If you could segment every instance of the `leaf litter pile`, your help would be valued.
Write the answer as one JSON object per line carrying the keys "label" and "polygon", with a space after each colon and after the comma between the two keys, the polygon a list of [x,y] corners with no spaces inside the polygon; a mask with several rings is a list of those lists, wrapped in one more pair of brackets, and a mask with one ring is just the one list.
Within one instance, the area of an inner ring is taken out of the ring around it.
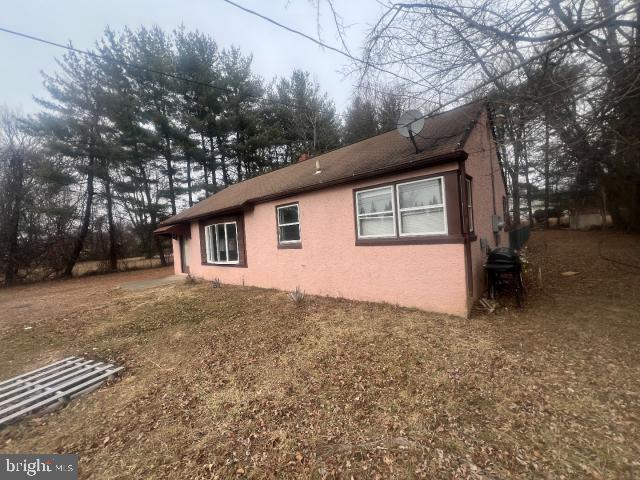
{"label": "leaf litter pile", "polygon": [[[640,238],[617,233],[534,232],[530,241],[527,309],[516,312],[506,298],[493,314],[477,315],[468,320],[385,305],[308,296],[297,305],[285,292],[202,283],[164,287],[140,292],[107,291],[108,307],[39,319],[32,329],[14,328],[3,334],[0,362],[5,378],[51,359],[80,353],[127,366],[123,378],[52,413],[0,429],[0,452],[59,452],[80,454],[80,478],[204,478],[638,478],[640,474],[640,331],[640,277],[638,269],[606,260],[598,252],[620,259],[640,259]],[[561,276],[562,271],[580,271],[580,276]]]}

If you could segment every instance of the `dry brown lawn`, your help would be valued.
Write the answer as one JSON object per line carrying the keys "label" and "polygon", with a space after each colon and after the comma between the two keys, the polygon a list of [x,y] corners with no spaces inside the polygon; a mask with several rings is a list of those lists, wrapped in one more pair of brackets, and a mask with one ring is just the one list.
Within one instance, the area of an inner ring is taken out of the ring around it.
{"label": "dry brown lawn", "polygon": [[[65,295],[59,282],[0,292],[1,379],[66,355],[85,355],[126,365],[126,373],[114,383],[75,401],[62,410],[0,429],[0,451],[79,453],[81,478],[399,478],[640,478],[640,269],[603,259],[601,255],[640,266],[640,238],[617,233],[535,232],[530,242],[529,298],[524,313],[506,307],[493,315],[477,315],[469,320],[383,305],[310,296],[298,307],[283,292],[227,286],[216,289],[207,284],[169,286],[131,294],[110,286],[102,296],[95,284],[93,306],[81,292]],[[41,298],[49,298],[50,309],[34,308],[29,331],[23,328],[33,304],[42,306]],[[82,308],[72,308],[74,295],[81,299]],[[573,270],[579,274],[565,278],[560,272]],[[542,272],[542,287],[538,283],[538,266]]]}

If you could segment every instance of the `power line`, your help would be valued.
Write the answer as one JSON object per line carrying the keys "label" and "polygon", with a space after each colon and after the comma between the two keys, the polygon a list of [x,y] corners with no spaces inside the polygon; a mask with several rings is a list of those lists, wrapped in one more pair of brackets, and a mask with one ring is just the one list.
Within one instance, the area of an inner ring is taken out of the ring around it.
{"label": "power line", "polygon": [[[623,9],[610,15],[602,20],[591,25],[579,32],[504,71],[494,75],[479,84],[446,102],[421,117],[425,118],[430,117],[444,108],[453,104],[513,72],[522,68],[533,61],[540,58],[573,42],[582,36],[594,30],[603,26],[612,20],[628,12],[637,6],[640,2],[635,2]],[[75,48],[70,45],[65,45],[39,37],[6,28],[0,26],[0,31],[16,36],[69,51],[148,72],[223,92],[229,94],[236,95],[231,90],[208,83],[195,80],[170,73],[102,55],[89,51]],[[325,43],[298,30],[291,28],[255,11],[238,4],[230,0],[222,0],[241,10],[258,17],[290,32],[300,36],[318,45],[340,54],[354,61],[379,71],[387,73],[416,85],[425,86],[415,81],[381,68],[372,63],[354,56],[338,48]],[[275,104],[294,109],[302,109],[310,111],[310,109],[280,101],[246,93],[243,95],[248,98],[254,98],[262,102]],[[345,115],[333,113],[340,118]]]}
{"label": "power line", "polygon": [[230,0],[222,0],[227,3],[245,12],[258,17],[290,32],[303,37],[308,40],[315,43],[320,46],[326,48],[349,58],[352,60],[359,62],[364,62],[364,61],[338,48],[325,43],[305,33],[283,24],[275,20],[260,13],[238,4]]}
{"label": "power line", "polygon": [[[110,57],[104,56],[91,51],[78,49],[70,45],[66,45],[43,38],[2,27],[0,27],[0,31],[9,34],[76,53],[114,63],[166,77],[204,87],[213,89],[231,95],[237,95],[232,90],[205,82],[203,82],[167,72]],[[275,104],[294,109],[301,109],[313,112],[314,111],[304,106],[294,105],[274,99],[264,98],[260,96],[245,93],[241,96],[248,98],[253,98],[263,102]],[[335,112],[334,115],[340,117],[344,116]]]}
{"label": "power line", "polygon": [[[592,31],[605,25],[614,19],[624,14],[637,7],[640,2],[635,2],[621,10],[610,15],[605,18],[586,27],[579,32],[527,59],[520,62],[514,66],[487,79],[479,84],[446,102],[441,104],[439,107],[420,117],[427,118],[442,110],[442,109],[455,103],[511,73],[524,67],[533,61],[543,57],[554,51],[559,49],[573,42],[582,36]],[[264,15],[236,3],[231,0],[222,0],[235,7],[253,15],[263,19],[277,26],[302,37],[312,42],[336,52],[352,60],[379,71],[393,75],[397,77],[415,84],[420,85],[419,83],[381,68],[365,60],[361,59],[297,30],[282,24]],[[409,126],[411,122],[405,125],[405,127]]]}
{"label": "power line", "polygon": [[245,12],[262,19],[278,27],[288,31],[294,34],[302,37],[322,47],[328,49],[346,57],[351,60],[383,73],[388,74],[407,82],[427,88],[431,88],[431,86],[425,85],[417,81],[380,67],[368,61],[353,55],[347,52],[313,37],[301,31],[283,24],[269,17],[258,12],[243,6],[231,0],[222,0],[225,2]]}

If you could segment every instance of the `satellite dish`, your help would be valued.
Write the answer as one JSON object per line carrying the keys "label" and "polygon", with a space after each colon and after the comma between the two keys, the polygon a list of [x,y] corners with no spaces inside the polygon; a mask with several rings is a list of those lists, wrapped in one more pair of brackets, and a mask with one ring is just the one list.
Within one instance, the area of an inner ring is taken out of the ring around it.
{"label": "satellite dish", "polygon": [[419,110],[408,110],[401,115],[397,123],[397,129],[400,135],[410,139],[417,153],[419,153],[419,149],[416,143],[414,136],[420,133],[424,126],[424,117]]}
{"label": "satellite dish", "polygon": [[408,110],[403,113],[398,120],[397,125],[397,130],[403,137],[410,138],[420,133],[424,126],[424,118],[420,111],[416,110]]}

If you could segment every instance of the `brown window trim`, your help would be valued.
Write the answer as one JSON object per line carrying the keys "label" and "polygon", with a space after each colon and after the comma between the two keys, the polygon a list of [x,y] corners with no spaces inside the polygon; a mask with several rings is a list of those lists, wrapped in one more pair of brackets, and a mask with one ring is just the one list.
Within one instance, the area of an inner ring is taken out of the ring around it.
{"label": "brown window trim", "polygon": [[[299,201],[297,201],[280,204],[275,206],[276,233],[277,245],[278,249],[302,249],[302,240],[300,210]],[[278,219],[278,209],[282,207],[292,206],[295,205],[298,207],[298,220],[299,226],[300,240],[295,242],[282,243],[280,240],[279,229],[280,227]]]}
{"label": "brown window trim", "polygon": [[[247,268],[246,242],[244,222],[244,216],[242,213],[219,216],[209,217],[199,220],[200,247],[201,255],[201,265],[209,267],[236,268]],[[230,263],[226,264],[222,263],[211,263],[207,261],[205,239],[205,227],[220,223],[226,223],[228,222],[236,222],[237,227],[238,247],[238,251],[239,259],[238,263]]]}
{"label": "brown window trim", "polygon": [[[461,228],[460,213],[460,188],[458,179],[459,170],[455,169],[432,174],[413,177],[373,185],[369,185],[357,188],[352,190],[354,222],[355,246],[407,245],[424,244],[454,244],[468,241]],[[367,190],[389,186],[393,186],[393,203],[397,215],[396,200],[396,185],[404,183],[434,178],[443,177],[446,208],[446,217],[448,234],[443,234],[408,236],[399,236],[397,224],[395,237],[368,238],[358,239],[358,232],[357,192]]]}
{"label": "brown window trim", "polygon": [[278,243],[278,249],[302,249],[302,243],[300,242],[296,242],[294,243],[290,243],[284,244]]}
{"label": "brown window trim", "polygon": [[465,236],[457,234],[455,235],[443,235],[413,236],[393,237],[374,239],[359,239],[355,242],[357,246],[406,245],[427,244],[460,244],[465,242]]}
{"label": "brown window trim", "polygon": [[467,181],[471,182],[472,205],[471,205],[473,214],[474,213],[473,208],[473,177],[465,173],[464,177],[464,184],[462,187],[462,195],[461,204],[463,211],[463,217],[465,232],[469,235],[473,235],[475,232],[475,214],[472,217],[470,222],[468,204],[467,202],[468,198],[467,185]]}

